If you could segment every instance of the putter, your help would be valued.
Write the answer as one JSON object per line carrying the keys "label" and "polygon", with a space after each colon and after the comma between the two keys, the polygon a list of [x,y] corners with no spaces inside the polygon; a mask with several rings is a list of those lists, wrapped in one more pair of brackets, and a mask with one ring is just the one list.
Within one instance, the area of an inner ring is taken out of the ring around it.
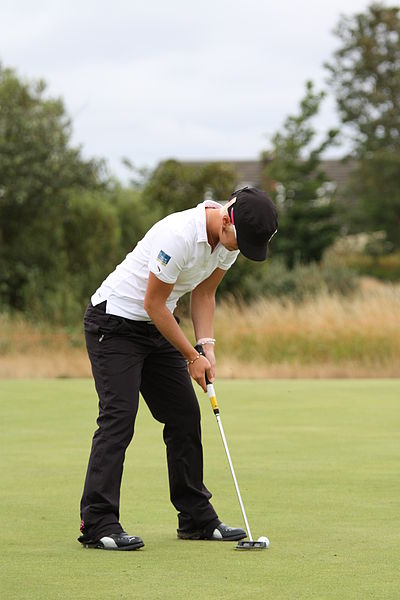
{"label": "putter", "polygon": [[[207,375],[205,375],[207,391],[211,405],[217,421],[223,443],[230,468],[238,499],[245,524],[246,531],[249,539],[239,541],[234,549],[240,550],[267,549],[269,545],[268,537],[257,540],[253,540],[239,488],[233,465],[227,443],[222,423],[219,409],[213,384],[208,380]],[[196,345],[195,348],[199,354],[206,356],[201,345]]]}

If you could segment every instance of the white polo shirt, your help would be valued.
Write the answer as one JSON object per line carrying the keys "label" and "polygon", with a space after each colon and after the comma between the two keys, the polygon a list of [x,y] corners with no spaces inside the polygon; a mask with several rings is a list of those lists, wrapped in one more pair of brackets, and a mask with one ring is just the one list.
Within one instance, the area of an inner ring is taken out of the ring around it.
{"label": "white polo shirt", "polygon": [[213,201],[205,201],[194,208],[169,215],[154,225],[137,245],[105,280],[92,297],[91,301],[94,306],[106,300],[106,312],[112,314],[134,320],[150,320],[144,308],[144,300],[150,270],[161,281],[175,285],[165,304],[171,312],[175,309],[178,299],[186,293],[191,291],[201,282],[208,278],[217,267],[227,271],[237,258],[239,251],[229,251],[219,242],[212,253],[207,237],[206,224],[206,207],[220,209],[221,205]]}

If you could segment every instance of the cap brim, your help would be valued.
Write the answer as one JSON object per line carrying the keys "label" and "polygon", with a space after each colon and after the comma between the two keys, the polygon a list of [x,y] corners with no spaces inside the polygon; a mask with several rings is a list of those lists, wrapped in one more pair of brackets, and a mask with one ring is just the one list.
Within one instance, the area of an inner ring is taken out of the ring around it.
{"label": "cap brim", "polygon": [[238,247],[241,253],[247,258],[254,261],[262,261],[266,260],[268,253],[268,243],[264,246],[253,245],[242,241],[238,239]]}

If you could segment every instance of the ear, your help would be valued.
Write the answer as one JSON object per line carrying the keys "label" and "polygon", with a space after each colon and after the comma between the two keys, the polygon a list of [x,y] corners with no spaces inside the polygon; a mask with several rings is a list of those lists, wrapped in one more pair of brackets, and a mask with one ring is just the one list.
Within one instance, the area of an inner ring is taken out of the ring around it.
{"label": "ear", "polygon": [[228,214],[224,213],[222,217],[222,225],[223,229],[224,229],[231,224],[230,218],[229,218]]}

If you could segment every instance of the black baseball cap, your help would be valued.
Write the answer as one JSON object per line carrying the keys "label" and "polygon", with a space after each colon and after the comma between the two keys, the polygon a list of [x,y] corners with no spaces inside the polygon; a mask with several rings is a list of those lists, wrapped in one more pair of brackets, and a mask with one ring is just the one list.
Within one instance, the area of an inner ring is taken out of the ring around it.
{"label": "black baseball cap", "polygon": [[272,201],[266,192],[254,187],[246,187],[236,191],[231,195],[231,199],[236,197],[236,201],[228,207],[228,214],[236,230],[236,236],[239,249],[245,257],[255,261],[262,261],[266,259],[268,251],[268,243],[277,231],[278,227],[277,211]]}

